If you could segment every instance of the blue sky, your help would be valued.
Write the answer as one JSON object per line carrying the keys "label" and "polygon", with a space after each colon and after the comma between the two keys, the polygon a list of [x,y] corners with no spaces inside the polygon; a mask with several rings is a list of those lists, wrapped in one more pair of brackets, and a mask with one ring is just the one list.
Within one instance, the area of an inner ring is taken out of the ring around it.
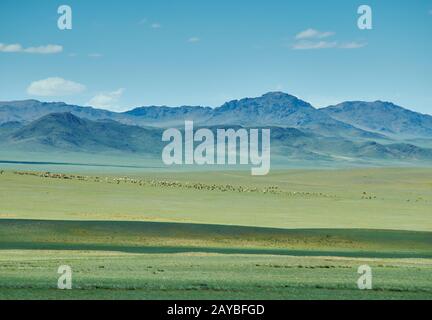
{"label": "blue sky", "polygon": [[[417,111],[432,114],[432,0],[401,1],[389,0],[370,1],[332,0],[324,1],[308,0],[298,1],[276,0],[259,1],[243,0],[232,1],[175,0],[114,1],[82,0],[45,1],[0,0],[0,100],[18,100],[32,98],[44,101],[62,101],[83,105],[88,104],[113,110],[123,110],[142,105],[197,105],[218,106],[227,100],[257,96],[269,91],[282,91],[295,95],[320,107],[348,100],[387,100]],[[64,3],[72,7],[74,29],[62,31],[57,28],[57,8]],[[373,30],[360,30],[357,26],[357,7],[367,3],[373,11]]]}

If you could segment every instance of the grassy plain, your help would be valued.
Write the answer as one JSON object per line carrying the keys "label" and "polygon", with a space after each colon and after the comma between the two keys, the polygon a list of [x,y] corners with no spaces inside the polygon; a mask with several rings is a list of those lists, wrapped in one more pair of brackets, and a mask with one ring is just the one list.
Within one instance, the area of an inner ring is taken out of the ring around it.
{"label": "grassy plain", "polygon": [[263,189],[270,186],[278,186],[282,194],[189,189],[181,187],[142,186],[130,183],[106,183],[104,177],[117,176],[113,173],[93,173],[92,177],[98,174],[100,182],[56,179],[14,175],[10,170],[0,176],[0,218],[26,219],[144,221],[175,222],[288,228],[377,229],[432,231],[431,211],[432,203],[432,169],[395,169],[317,170],[299,170],[272,172],[267,177],[251,177],[249,172],[199,172],[134,174],[129,176],[138,179],[154,179],[160,181],[176,181],[188,183],[202,183],[208,185],[226,185],[254,187]]}
{"label": "grassy plain", "polygon": [[[97,298],[118,299],[192,299],[196,298],[215,299],[432,299],[432,169],[388,169],[316,170],[292,170],[274,171],[267,177],[251,177],[249,172],[233,171],[220,172],[142,173],[135,172],[126,179],[114,183],[120,174],[111,170],[88,173],[86,180],[52,178],[15,174],[9,170],[0,175],[0,299],[93,299]],[[374,290],[365,292],[357,289],[357,267],[366,263],[373,268]],[[57,291],[58,265],[68,264],[73,268],[74,291]]]}
{"label": "grassy plain", "polygon": [[[138,254],[104,251],[87,251],[7,250],[2,252],[0,259],[1,284],[0,291],[0,299],[174,299],[432,299],[430,276],[432,269],[431,260],[415,259],[362,259],[319,257],[301,257],[266,255],[190,253],[162,254]],[[357,267],[363,264],[369,264],[373,268],[374,290],[362,291],[357,289]],[[67,291],[56,289],[58,276],[57,267],[64,264],[69,265],[73,268],[73,290]]]}

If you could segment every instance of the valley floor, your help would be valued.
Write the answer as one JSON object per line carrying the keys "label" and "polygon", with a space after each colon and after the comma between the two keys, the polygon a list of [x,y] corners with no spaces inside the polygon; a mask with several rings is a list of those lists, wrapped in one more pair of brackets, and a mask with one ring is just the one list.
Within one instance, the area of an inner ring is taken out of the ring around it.
{"label": "valley floor", "polygon": [[[177,254],[132,254],[119,252],[75,251],[6,250],[2,252],[0,260],[0,299],[432,299],[432,285],[430,279],[432,271],[432,261],[428,259],[365,259],[322,257],[299,257],[266,255],[185,253]],[[357,267],[366,263],[372,267],[374,286],[373,290],[364,291],[357,289]],[[71,265],[73,272],[73,290],[57,290],[57,269],[59,265]]]}
{"label": "valley floor", "polygon": [[[0,299],[432,299],[432,217],[429,212],[432,202],[432,169],[394,169],[317,170],[288,170],[273,172],[267,177],[255,178],[244,172],[147,173],[124,177],[114,173],[52,174],[8,170],[0,175]],[[373,269],[373,290],[364,291],[357,288],[358,267],[367,264]],[[57,290],[58,268],[61,264],[71,266],[73,274],[73,290]]]}

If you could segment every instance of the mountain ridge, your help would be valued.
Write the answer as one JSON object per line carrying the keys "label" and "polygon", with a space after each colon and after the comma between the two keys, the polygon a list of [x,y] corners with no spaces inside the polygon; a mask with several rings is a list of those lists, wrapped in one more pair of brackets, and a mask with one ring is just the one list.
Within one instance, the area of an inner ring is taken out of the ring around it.
{"label": "mountain ridge", "polygon": [[193,120],[197,125],[204,126],[225,125],[258,126],[276,126],[288,128],[296,128],[331,137],[344,137],[354,139],[374,140],[397,139],[398,135],[403,138],[432,138],[432,116],[421,114],[404,108],[388,102],[379,101],[371,102],[358,101],[344,102],[337,105],[319,109],[315,108],[309,103],[289,94],[277,91],[267,93],[259,97],[228,101],[219,107],[215,108],[196,106],[184,106],[178,107],[158,106],[138,107],[125,112],[114,112],[102,109],[69,105],[63,102],[41,102],[37,100],[28,100],[9,102],[0,102],[0,125],[9,122],[18,122],[26,124],[50,113],[63,112],[70,112],[78,117],[94,121],[103,120],[112,120],[128,125],[147,126],[163,128],[172,127],[182,127],[185,120]]}
{"label": "mountain ridge", "polygon": [[6,145],[26,147],[31,149],[50,148],[62,150],[81,151],[123,151],[132,153],[141,152],[151,154],[157,152],[154,147],[162,146],[160,139],[161,131],[156,129],[148,129],[136,126],[131,126],[123,124],[110,120],[104,120],[94,121],[80,118],[69,112],[55,113],[46,115],[4,136]]}
{"label": "mountain ridge", "polygon": [[391,137],[401,136],[406,137],[432,137],[432,116],[425,114],[418,113],[394,104],[394,103],[377,100],[373,102],[355,101],[349,101],[320,109],[325,113],[334,118],[362,129],[387,135]]}
{"label": "mountain ridge", "polygon": [[[91,153],[121,152],[125,155],[134,154],[149,156],[159,159],[164,145],[161,140],[163,129],[154,127],[146,128],[124,124],[111,120],[91,120],[79,118],[70,112],[49,114],[25,125],[13,125],[5,133],[0,130],[2,138],[0,145],[3,149],[14,148],[29,151],[75,151]],[[329,137],[294,128],[271,127],[272,155],[287,160],[340,162],[344,159],[349,162],[356,161],[369,162],[373,163],[384,160],[397,161],[432,161],[432,149],[422,148],[411,144],[399,143],[380,144],[374,141],[351,140],[338,137]],[[217,129],[225,126],[206,126],[215,133]],[[235,129],[243,128],[236,125]]]}

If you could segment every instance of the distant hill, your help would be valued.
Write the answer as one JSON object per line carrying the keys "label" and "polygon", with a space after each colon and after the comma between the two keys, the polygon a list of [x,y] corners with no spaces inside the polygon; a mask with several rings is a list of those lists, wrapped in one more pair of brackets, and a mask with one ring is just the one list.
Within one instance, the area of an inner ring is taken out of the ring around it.
{"label": "distant hill", "polygon": [[213,116],[207,121],[212,124],[235,124],[249,127],[258,126],[273,126],[298,128],[311,131],[315,133],[327,136],[334,136],[341,137],[346,136],[364,138],[383,138],[378,135],[353,127],[353,126],[337,120],[318,110],[308,103],[293,96],[282,92],[271,92],[257,98],[247,98],[240,100],[236,100],[229,102],[214,110]]}
{"label": "distant hill", "polygon": [[0,123],[15,121],[24,122],[30,122],[50,113],[61,112],[69,112],[81,118],[92,120],[101,120],[108,119],[131,125],[162,127],[174,127],[183,126],[185,120],[194,120],[197,125],[238,125],[250,127],[255,126],[271,126],[290,127],[308,130],[327,136],[346,136],[370,139],[379,139],[384,137],[377,134],[360,129],[331,117],[325,113],[314,108],[308,103],[288,94],[280,92],[271,92],[257,98],[248,98],[228,102],[217,108],[184,106],[180,107],[141,107],[122,113],[112,112],[105,110],[76,106],[58,102],[48,103],[31,100],[12,102],[0,102]]}
{"label": "distant hill", "polygon": [[11,130],[19,128],[23,126],[23,124],[17,121],[9,121],[11,122],[7,122],[0,124],[0,129],[7,130]]}
{"label": "distant hill", "polygon": [[93,121],[80,118],[68,112],[63,113],[53,113],[45,116],[25,126],[20,127],[6,136],[3,144],[26,147],[32,150],[37,150],[40,148],[51,148],[63,150],[92,152],[103,151],[122,151],[135,153],[138,152],[148,154],[160,153],[162,146],[161,138],[162,132],[158,129],[149,129],[121,124],[117,122],[108,120],[100,121]]}
{"label": "distant hill", "polygon": [[151,106],[149,107],[140,107],[124,113],[128,118],[132,122],[144,124],[149,126],[164,127],[175,127],[184,126],[184,120],[191,120],[198,124],[206,123],[213,116],[213,108],[196,106],[195,107],[189,106],[178,107],[156,106]]}
{"label": "distant hill", "polygon": [[335,106],[328,107],[320,110],[333,118],[365,130],[387,135],[394,138],[401,138],[424,137],[432,138],[432,116],[418,113],[405,109],[392,103],[379,101],[371,102],[353,101],[355,102],[344,102]]}
{"label": "distant hill", "polygon": [[[0,126],[0,134],[2,138],[0,145],[3,150],[8,148],[32,151],[45,151],[50,152],[67,151],[91,153],[122,152],[126,158],[128,154],[137,154],[160,159],[162,149],[165,144],[161,140],[163,129],[151,127],[146,128],[124,124],[111,120],[100,120],[96,121],[80,118],[69,112],[53,113],[25,125],[10,122]],[[343,162],[344,161],[355,162],[353,161],[369,162],[389,160],[399,161],[432,161],[432,150],[408,144],[399,143],[381,144],[373,141],[353,140],[337,137],[330,137],[294,128],[272,127],[264,127],[271,129],[272,154],[287,160]],[[214,132],[219,128],[231,128],[238,129],[242,126],[217,125],[208,127]]]}
{"label": "distant hill", "polygon": [[272,153],[283,161],[293,159],[301,161],[356,162],[363,162],[403,161],[407,163],[423,162],[432,163],[432,117],[411,111],[387,102],[347,102],[318,110],[308,103],[294,96],[280,92],[271,92],[259,97],[230,101],[217,108],[184,106],[180,107],[140,107],[121,113],[87,107],[82,107],[58,102],[48,103],[31,100],[8,102],[0,102],[0,145],[3,150],[62,150],[82,152],[99,153],[115,151],[127,154],[133,153],[152,156],[160,159],[160,154],[164,144],[161,140],[163,129],[169,127],[183,128],[185,120],[194,120],[196,128],[207,127],[214,131],[218,128],[271,128]]}
{"label": "distant hill", "polygon": [[84,107],[66,104],[62,102],[42,102],[35,100],[26,100],[22,101],[0,102],[0,123],[13,122],[13,121],[18,122],[27,123],[35,120],[52,113],[70,112],[79,117],[91,120],[110,119],[116,119],[119,115],[110,111],[88,107]]}

